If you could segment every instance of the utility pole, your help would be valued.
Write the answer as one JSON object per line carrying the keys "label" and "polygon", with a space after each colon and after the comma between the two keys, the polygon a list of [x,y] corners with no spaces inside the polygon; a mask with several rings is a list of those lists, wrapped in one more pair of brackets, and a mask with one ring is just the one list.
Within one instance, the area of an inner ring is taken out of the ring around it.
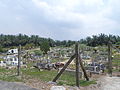
{"label": "utility pole", "polygon": [[21,45],[19,45],[18,52],[18,76],[20,76],[20,68],[21,64],[20,66],[21,62]]}
{"label": "utility pole", "polygon": [[112,74],[112,44],[109,40],[108,47],[108,73],[110,76],[111,78]]}

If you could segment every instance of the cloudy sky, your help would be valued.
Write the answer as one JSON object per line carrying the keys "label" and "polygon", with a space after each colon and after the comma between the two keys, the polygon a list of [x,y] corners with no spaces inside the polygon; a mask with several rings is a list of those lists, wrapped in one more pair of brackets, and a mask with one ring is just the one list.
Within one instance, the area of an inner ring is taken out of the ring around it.
{"label": "cloudy sky", "polygon": [[16,34],[20,33],[30,35],[34,34],[43,37],[48,37],[59,40],[78,40],[85,37],[102,33],[120,35],[120,4],[119,6],[120,0],[0,0],[0,33],[7,34]]}

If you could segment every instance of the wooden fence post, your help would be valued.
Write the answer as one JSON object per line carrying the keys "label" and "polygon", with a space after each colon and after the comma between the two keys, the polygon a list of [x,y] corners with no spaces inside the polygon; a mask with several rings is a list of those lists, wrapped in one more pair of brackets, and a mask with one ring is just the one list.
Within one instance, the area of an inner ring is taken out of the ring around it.
{"label": "wooden fence post", "polygon": [[80,70],[79,65],[80,67],[79,62],[79,48],[78,43],[76,43],[75,48],[76,61],[76,86],[79,87],[79,82],[80,78],[79,75],[80,77],[79,72]]}
{"label": "wooden fence post", "polygon": [[112,44],[110,41],[108,44],[108,73],[111,77],[112,75],[112,46],[111,48]]}
{"label": "wooden fence post", "polygon": [[21,45],[19,45],[18,52],[18,77],[20,74],[20,69],[21,57]]}

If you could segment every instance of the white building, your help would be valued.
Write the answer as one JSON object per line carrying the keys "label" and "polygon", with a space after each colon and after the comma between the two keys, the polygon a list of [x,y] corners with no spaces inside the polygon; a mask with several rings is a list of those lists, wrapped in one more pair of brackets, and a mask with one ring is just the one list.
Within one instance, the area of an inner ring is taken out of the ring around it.
{"label": "white building", "polygon": [[[6,58],[6,65],[15,66],[19,65],[18,64],[18,57],[15,55],[8,55]],[[21,62],[21,66],[23,64],[22,60]]]}
{"label": "white building", "polygon": [[7,53],[10,54],[18,54],[18,49],[10,49],[10,51],[9,49]]}

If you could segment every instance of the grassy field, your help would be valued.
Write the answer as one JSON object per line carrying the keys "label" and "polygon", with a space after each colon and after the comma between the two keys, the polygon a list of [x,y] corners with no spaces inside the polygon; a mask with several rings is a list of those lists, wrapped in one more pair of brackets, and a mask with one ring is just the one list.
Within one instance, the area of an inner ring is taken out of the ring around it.
{"label": "grassy field", "polygon": [[[41,71],[38,71],[40,70],[33,68],[35,69],[30,69],[22,70],[23,74],[25,75],[29,75],[33,78],[36,78],[44,81],[47,82],[51,81],[57,74],[57,71],[54,70],[50,71],[45,70]],[[74,86],[75,84],[75,76],[73,74],[69,73],[65,73],[67,72],[63,73],[63,74],[59,79],[57,82],[59,85],[64,85],[62,84],[67,85]],[[96,84],[96,81],[88,81],[80,80],[80,85],[83,86],[87,86],[91,84]]]}
{"label": "grassy field", "polygon": [[117,67],[112,70],[115,72],[120,72],[120,55],[118,55],[114,58],[113,58],[112,62],[112,66],[115,67]]}
{"label": "grassy field", "polygon": [[[48,71],[48,70],[39,71],[39,70],[35,68],[31,69],[27,68],[29,69],[24,69],[23,68],[22,73],[27,76],[31,76],[31,78],[36,78],[41,80],[45,82],[47,82],[52,81],[55,76],[57,75],[57,71],[55,70]],[[58,85],[64,85],[75,86],[76,83],[75,78],[75,74],[66,72],[64,72],[59,79],[60,80],[57,80]],[[96,84],[96,81],[95,80],[91,81],[80,80],[80,85],[83,86],[88,86],[92,84]],[[26,65],[30,67],[34,64],[31,63],[29,63],[29,65]]]}
{"label": "grassy field", "polygon": [[22,82],[22,79],[19,79],[17,76],[17,72],[16,74],[17,70],[16,69],[8,70],[9,69],[0,68],[0,80],[12,82]]}
{"label": "grassy field", "polygon": [[[57,71],[54,70],[50,71],[45,70],[41,71],[39,71],[39,70],[35,68],[31,69],[21,69],[22,73],[21,78],[18,77],[16,71],[17,73],[16,69],[9,70],[1,68],[0,69],[0,80],[12,82],[26,82],[26,80],[33,79],[42,80],[43,82],[47,82],[52,81],[52,79],[56,76],[57,72]],[[69,73],[64,73],[57,82],[59,86],[60,85],[64,85],[75,86],[75,76],[73,74]],[[87,86],[91,84],[96,84],[96,81],[90,81],[80,80],[80,85],[83,86]]]}

